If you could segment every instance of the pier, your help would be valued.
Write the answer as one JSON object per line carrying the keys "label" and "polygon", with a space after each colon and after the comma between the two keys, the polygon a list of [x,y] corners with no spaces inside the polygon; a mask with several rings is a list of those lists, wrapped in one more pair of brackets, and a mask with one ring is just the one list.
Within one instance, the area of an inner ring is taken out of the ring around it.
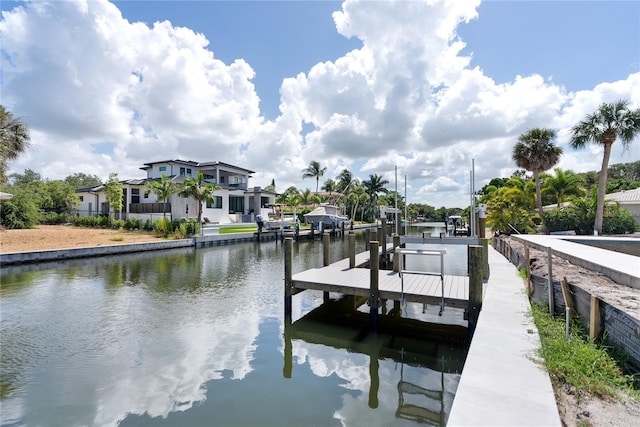
{"label": "pier", "polygon": [[[291,270],[293,238],[285,238],[284,244],[285,254],[285,319],[291,319],[291,299],[293,295],[308,290],[317,290],[325,292],[325,302],[330,292],[339,293],[347,296],[368,297],[370,322],[373,329],[377,328],[378,316],[382,301],[394,301],[394,309],[401,310],[401,306],[409,302],[440,306],[440,316],[447,307],[464,309],[464,318],[468,320],[470,333],[474,330],[482,303],[483,264],[483,246],[471,244],[468,248],[468,276],[444,275],[444,250],[406,249],[399,235],[393,235],[393,243],[386,243],[385,232],[379,233],[382,242],[374,241],[367,242],[370,250],[355,254],[355,235],[350,231],[349,257],[333,263],[329,263],[328,245],[329,237],[327,232],[323,237],[325,248],[323,266],[298,273],[294,275]],[[440,271],[413,271],[404,269],[404,260],[406,256],[440,256]],[[389,270],[381,269],[380,265],[393,267]],[[466,242],[476,243],[477,239]],[[404,241],[415,241],[410,238]]]}

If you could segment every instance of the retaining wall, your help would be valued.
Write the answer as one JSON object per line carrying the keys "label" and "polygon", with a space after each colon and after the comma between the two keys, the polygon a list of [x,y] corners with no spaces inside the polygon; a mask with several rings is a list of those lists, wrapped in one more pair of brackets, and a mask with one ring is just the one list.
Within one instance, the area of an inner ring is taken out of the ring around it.
{"label": "retaining wall", "polygon": [[[635,371],[640,371],[640,319],[629,313],[601,299],[599,303],[600,320],[600,329],[597,335],[604,338],[609,343],[625,351],[628,357],[628,363]],[[573,300],[574,309],[581,325],[585,330],[589,330],[589,324],[591,304],[591,294],[576,284],[568,283],[570,292]],[[513,264],[520,269],[526,268],[526,259],[524,254],[509,245],[508,241],[501,239],[494,239],[494,247]],[[547,277],[531,275],[532,292],[530,296],[535,301],[548,305],[548,295],[549,290]],[[554,295],[554,312],[559,315],[565,312],[565,304],[560,281],[553,279],[552,284]]]}

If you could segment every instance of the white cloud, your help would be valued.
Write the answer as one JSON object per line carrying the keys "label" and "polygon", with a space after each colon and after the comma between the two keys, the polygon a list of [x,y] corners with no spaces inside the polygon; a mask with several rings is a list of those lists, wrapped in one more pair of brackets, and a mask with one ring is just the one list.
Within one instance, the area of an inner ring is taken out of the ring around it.
{"label": "white cloud", "polygon": [[[338,34],[361,40],[362,46],[333,61],[321,62],[293,77],[283,79],[279,118],[266,122],[260,112],[252,66],[240,58],[228,65],[215,58],[215,49],[204,36],[166,21],[149,25],[128,22],[114,5],[102,0],[77,2],[33,2],[4,13],[0,26],[3,57],[3,104],[26,121],[32,130],[34,148],[9,166],[17,173],[28,167],[53,180],[77,172],[97,174],[105,179],[111,171],[123,178],[142,176],[139,167],[145,162],[168,158],[224,161],[257,171],[251,184],[265,186],[275,179],[279,190],[295,184],[300,190],[316,184],[302,178],[302,171],[313,159],[328,167],[324,178],[333,178],[346,166],[361,180],[376,172],[393,184],[395,166],[399,167],[399,177],[407,176],[410,202],[465,207],[472,158],[475,162],[477,189],[496,176],[509,176],[516,168],[509,154],[519,134],[533,127],[551,127],[558,130],[558,142],[566,152],[558,166],[578,171],[597,170],[600,166],[598,146],[576,151],[568,146],[570,128],[601,103],[627,97],[635,107],[640,106],[640,73],[630,75],[626,80],[605,83],[574,93],[539,75],[518,76],[514,81],[498,84],[479,68],[470,68],[470,58],[460,53],[466,44],[457,36],[457,27],[477,17],[478,2],[385,2],[347,1],[333,15]],[[635,141],[626,153],[614,146],[611,163],[637,160],[640,148]]]}

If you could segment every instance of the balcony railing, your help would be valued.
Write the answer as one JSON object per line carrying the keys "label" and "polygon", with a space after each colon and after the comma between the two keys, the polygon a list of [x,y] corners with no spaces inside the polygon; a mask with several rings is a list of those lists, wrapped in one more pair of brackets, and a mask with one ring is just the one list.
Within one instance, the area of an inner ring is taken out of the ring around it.
{"label": "balcony railing", "polygon": [[166,205],[165,212],[170,214],[171,210],[171,203],[130,203],[129,206],[129,212],[132,213],[142,214],[159,213],[163,213],[163,206]]}

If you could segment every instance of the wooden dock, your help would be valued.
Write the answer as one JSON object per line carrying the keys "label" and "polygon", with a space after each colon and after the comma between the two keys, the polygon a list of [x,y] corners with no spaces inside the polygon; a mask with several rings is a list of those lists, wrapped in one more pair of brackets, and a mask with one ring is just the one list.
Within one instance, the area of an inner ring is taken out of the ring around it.
{"label": "wooden dock", "polygon": [[[468,276],[444,275],[444,250],[410,249],[402,248],[399,236],[395,235],[393,243],[386,244],[383,232],[383,242],[369,241],[369,252],[355,253],[355,234],[349,232],[349,258],[329,264],[329,235],[323,235],[324,251],[323,255],[324,265],[292,275],[292,249],[293,239],[287,237],[284,242],[285,268],[284,287],[285,305],[285,320],[291,321],[291,300],[292,296],[305,290],[317,290],[325,292],[325,301],[328,301],[330,292],[359,297],[368,297],[369,311],[371,327],[377,328],[378,313],[383,301],[394,300],[394,308],[400,309],[405,302],[440,305],[440,314],[448,307],[465,309],[465,319],[469,319],[469,331],[473,333],[482,304],[483,247],[478,245],[468,245]],[[402,258],[410,255],[435,255],[440,257],[440,272],[429,272],[404,270]],[[393,270],[380,269],[381,260],[384,265],[392,264]],[[393,264],[387,261],[393,254]]]}
{"label": "wooden dock", "polygon": [[[371,271],[367,268],[349,268],[343,260],[328,266],[312,269],[293,275],[292,280],[292,295],[307,289],[311,289],[357,296],[369,296]],[[378,270],[378,290],[380,299],[399,301],[403,299],[408,302],[438,305],[442,302],[442,283],[439,276],[404,273],[404,291],[402,293],[400,273],[392,271]],[[467,308],[469,297],[469,278],[465,276],[456,276],[444,275],[444,302],[446,307]],[[369,255],[368,252],[359,255]]]}

